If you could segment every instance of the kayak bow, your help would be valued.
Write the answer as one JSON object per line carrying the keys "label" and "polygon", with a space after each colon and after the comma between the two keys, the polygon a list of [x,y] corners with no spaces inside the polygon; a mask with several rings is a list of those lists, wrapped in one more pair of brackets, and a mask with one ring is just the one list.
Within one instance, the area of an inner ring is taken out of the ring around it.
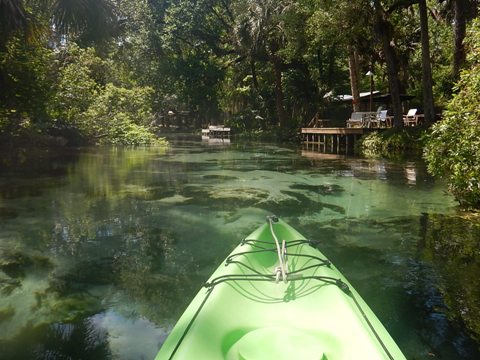
{"label": "kayak bow", "polygon": [[283,221],[274,216],[269,216],[266,223],[245,238],[216,270],[182,315],[158,353],[156,360],[177,359],[275,360],[298,359],[302,360],[405,359],[401,351],[382,324],[356,291],[328,259],[297,231]]}

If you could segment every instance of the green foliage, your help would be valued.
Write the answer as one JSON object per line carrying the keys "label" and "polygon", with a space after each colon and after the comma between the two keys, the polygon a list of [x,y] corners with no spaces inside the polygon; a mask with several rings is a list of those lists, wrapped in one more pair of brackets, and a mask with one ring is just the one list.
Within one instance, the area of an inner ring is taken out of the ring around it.
{"label": "green foliage", "polygon": [[51,18],[57,30],[64,34],[68,34],[78,42],[86,44],[91,44],[109,38],[117,29],[119,19],[116,4],[111,0],[64,0],[60,1],[53,1],[50,8],[51,14]]}
{"label": "green foliage", "polygon": [[60,69],[58,86],[56,94],[52,101],[51,114],[59,125],[69,127],[77,130],[81,136],[91,142],[135,145],[155,143],[155,136],[148,127],[153,119],[151,106],[152,102],[152,88],[135,86],[128,89],[111,83],[102,84],[109,75],[105,61],[98,57],[92,48],[82,49],[73,44],[63,56],[65,63]]}
{"label": "green foliage", "polygon": [[122,19],[122,31],[117,38],[117,42],[116,46],[111,46],[109,50],[109,57],[107,61],[108,68],[115,69],[114,73],[110,71],[108,81],[118,85],[128,86],[141,85],[155,86],[162,83],[161,79],[157,79],[158,64],[161,59],[154,53],[150,47],[153,36],[153,14],[146,0],[124,0],[119,3],[119,9]]}
{"label": "green foliage", "polygon": [[58,86],[55,96],[53,99],[51,113],[53,119],[72,126],[76,126],[79,116],[88,109],[98,95],[99,91],[101,91],[100,86],[93,76],[94,65],[100,63],[101,59],[96,56],[94,49],[90,48],[86,49],[82,49],[75,45],[72,45],[65,54],[66,63],[60,68]]}
{"label": "green foliage", "polygon": [[[210,1],[203,0],[194,2],[181,0],[177,0],[167,4],[157,3],[153,4],[152,14],[155,24],[149,29],[152,46],[151,50],[155,57],[155,81],[149,83],[155,90],[157,100],[156,111],[165,113],[169,110],[185,110],[193,114],[190,126],[197,119],[197,126],[215,121],[219,118],[220,88],[220,83],[225,77],[226,63],[231,60],[228,56],[231,49],[227,35],[229,30],[228,26],[230,21],[225,13],[229,3],[215,4]],[[163,109],[160,104],[171,103],[174,94],[176,101],[177,109]]]}
{"label": "green foliage", "polygon": [[432,64],[433,90],[435,102],[436,106],[442,108],[448,103],[452,95],[452,86],[453,82],[452,69],[452,63],[453,59],[452,55],[454,50],[453,43],[454,43],[453,34],[450,28],[443,23],[431,21],[429,25],[430,32]]}
{"label": "green foliage", "polygon": [[421,152],[423,143],[424,130],[420,128],[409,128],[397,129],[393,128],[385,131],[375,131],[362,137],[357,146],[358,146],[360,151],[364,156],[373,157],[394,158],[406,153],[417,153]]}
{"label": "green foliage", "polygon": [[87,110],[78,116],[78,121],[77,125],[81,132],[89,138],[97,139],[97,142],[102,143],[125,144],[132,145],[149,144],[155,142],[155,136],[148,127],[153,118],[151,110],[151,102],[152,88],[147,88],[139,87],[128,89],[117,87],[112,84],[107,84],[106,88],[98,95]]}
{"label": "green foliage", "polygon": [[[395,49],[402,91],[416,96],[411,108],[420,105],[423,91],[418,6],[409,2],[348,0],[233,0],[229,1],[147,0],[76,0],[48,1],[16,0],[7,2],[18,7],[0,7],[0,67],[0,131],[7,135],[28,127],[46,131],[51,127],[72,129],[87,138],[114,142],[139,143],[142,136],[149,138],[148,126],[154,113],[158,120],[169,111],[191,115],[187,122],[184,116],[179,126],[198,127],[209,123],[228,122],[242,131],[273,131],[281,123],[280,132],[292,133],[318,113],[337,122],[340,105],[323,97],[327,93],[348,94],[351,89],[349,78],[349,56],[357,55],[360,92],[369,89],[369,78],[363,75],[371,67],[375,75],[375,89],[389,92],[385,54],[374,34],[375,22],[374,9],[379,4],[385,8],[391,44]],[[428,1],[431,11],[429,19],[431,55],[436,103],[443,106],[451,96],[453,40],[451,21],[443,16],[447,2]],[[150,109],[140,115],[133,109],[118,101],[122,96],[141,108],[149,102]],[[398,144],[390,137],[388,148],[402,148],[403,137],[399,137]],[[365,140],[373,149],[383,141],[372,138]],[[131,91],[147,94],[140,104]]]}
{"label": "green foliage", "polygon": [[454,95],[443,114],[443,119],[432,127],[425,150],[424,156],[428,163],[428,169],[433,174],[447,177],[451,190],[459,202],[465,207],[480,207],[480,109],[478,105],[480,101],[480,21],[476,20],[469,31],[467,43],[469,47],[468,58],[469,67],[462,72],[460,80],[456,86]]}
{"label": "green foliage", "polygon": [[5,51],[0,53],[0,130],[15,132],[27,120],[30,122],[42,122],[46,120],[46,112],[45,105],[52,93],[54,79],[51,74],[53,59],[53,52],[41,46],[34,44],[28,45],[19,38],[12,38],[6,46]]}

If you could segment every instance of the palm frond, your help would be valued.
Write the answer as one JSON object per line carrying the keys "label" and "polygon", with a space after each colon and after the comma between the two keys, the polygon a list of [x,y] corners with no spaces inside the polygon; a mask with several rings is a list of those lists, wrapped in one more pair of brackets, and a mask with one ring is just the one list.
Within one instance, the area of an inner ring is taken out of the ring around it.
{"label": "palm frond", "polygon": [[28,13],[24,7],[22,0],[0,0],[0,37],[5,40],[13,33],[20,31],[26,31],[28,28]]}
{"label": "palm frond", "polygon": [[52,6],[53,21],[56,31],[65,34],[83,35],[88,34],[90,36],[100,38],[108,35],[114,28],[119,19],[115,6],[111,0],[54,0]]}

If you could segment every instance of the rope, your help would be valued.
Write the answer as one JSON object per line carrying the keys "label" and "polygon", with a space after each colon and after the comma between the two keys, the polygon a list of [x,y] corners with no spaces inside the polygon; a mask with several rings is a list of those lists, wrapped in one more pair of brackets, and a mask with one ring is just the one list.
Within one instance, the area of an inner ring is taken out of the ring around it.
{"label": "rope", "polygon": [[[252,250],[241,252],[234,253],[228,256],[225,262],[226,266],[231,263],[238,263],[243,265],[247,267],[244,263],[234,260],[234,258],[246,255],[259,253],[266,252],[276,252],[276,248],[267,248],[256,246],[257,250]],[[289,253],[288,256],[293,257],[301,257],[305,258],[319,261],[319,264],[312,265],[309,268],[317,266],[324,266],[331,267],[331,262],[327,259],[323,259],[317,256],[307,254],[303,254]],[[285,246],[287,249],[292,247],[297,246],[304,244],[308,244],[317,243],[310,240],[296,240],[292,241],[289,241]],[[249,245],[255,248],[255,245],[252,240],[248,240],[244,242]],[[271,244],[271,242],[258,241],[258,242],[267,244]],[[297,272],[303,270],[301,269],[294,271]],[[293,273],[289,270],[289,274]],[[248,269],[252,270],[251,268]]]}
{"label": "rope", "polygon": [[350,293],[350,295],[353,300],[355,304],[359,310],[370,328],[378,341],[390,360],[394,360],[394,358],[390,353],[388,349],[384,343],[383,342],[379,335],[376,331],[373,325],[370,321],[367,316],[358,302],[356,298],[353,294]]}
{"label": "rope", "polygon": [[271,216],[267,217],[268,221],[269,221],[269,225],[272,236],[274,239],[276,247],[278,259],[279,259],[279,267],[278,265],[275,269],[276,281],[278,283],[281,274],[282,281],[285,283],[287,282],[287,270],[284,261],[285,260],[283,255],[284,248],[285,244],[285,240],[283,240],[282,244],[282,248],[281,248],[277,237],[273,229],[273,222],[277,222],[278,220],[279,219],[274,216]]}
{"label": "rope", "polygon": [[391,354],[373,325],[370,321],[368,317],[365,313],[362,307],[354,295],[351,291],[348,285],[340,279],[331,278],[322,276],[307,276],[302,279],[312,279],[319,280],[330,283],[334,283],[336,285],[344,292],[350,297],[351,297],[355,305],[360,312],[365,321],[386,354],[390,360],[394,360],[394,358]]}
{"label": "rope", "polygon": [[182,335],[178,341],[176,345],[169,358],[169,360],[173,359],[173,358],[183,341],[198,315],[207,301],[213,290],[213,288],[208,288],[207,294],[204,298],[202,302],[189,322]]}

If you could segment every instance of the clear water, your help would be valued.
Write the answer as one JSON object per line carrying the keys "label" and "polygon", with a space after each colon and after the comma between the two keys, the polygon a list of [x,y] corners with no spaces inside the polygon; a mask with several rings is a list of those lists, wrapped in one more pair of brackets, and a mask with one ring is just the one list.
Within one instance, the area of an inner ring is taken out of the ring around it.
{"label": "clear water", "polygon": [[213,144],[185,138],[171,141],[171,148],[129,149],[111,148],[85,149],[58,156],[42,154],[20,156],[0,163],[0,359],[152,359],[181,313],[209,275],[241,239],[264,221],[266,215],[273,213],[283,218],[307,237],[321,241],[320,249],[338,266],[380,318],[409,359],[476,359],[480,357],[480,220],[457,212],[455,203],[443,184],[435,182],[426,174],[423,163],[323,157],[296,148],[265,144],[233,143],[229,145]]}

